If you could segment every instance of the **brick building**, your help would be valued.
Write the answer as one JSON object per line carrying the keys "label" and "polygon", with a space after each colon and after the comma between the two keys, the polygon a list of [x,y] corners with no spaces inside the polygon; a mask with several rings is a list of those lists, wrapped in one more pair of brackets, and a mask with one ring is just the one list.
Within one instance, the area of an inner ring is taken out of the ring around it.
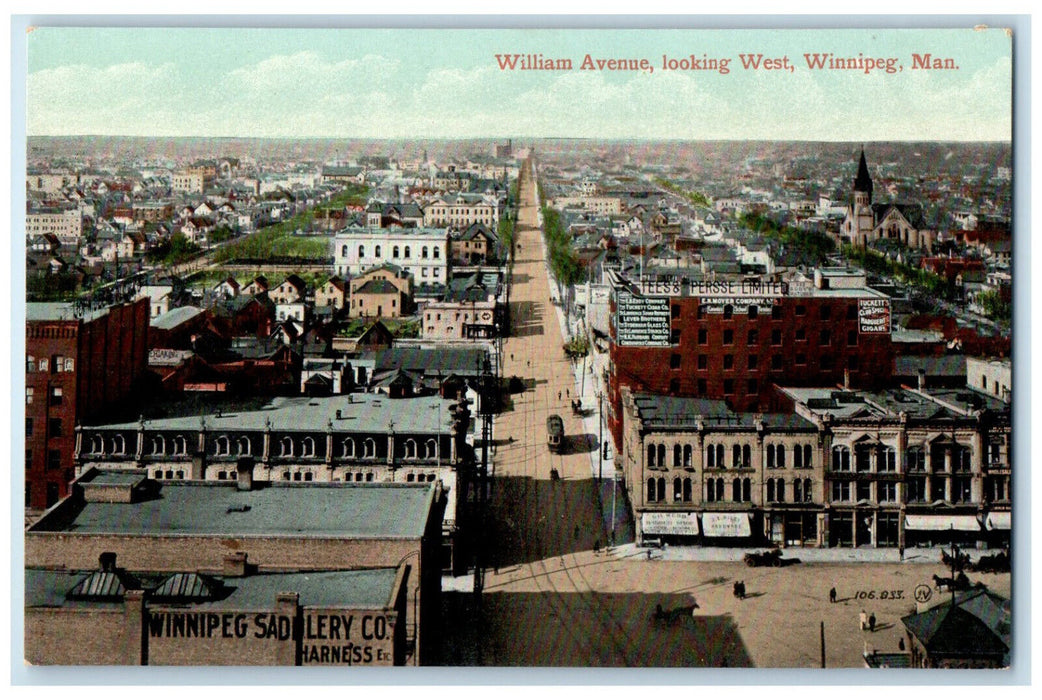
{"label": "brick building", "polygon": [[51,506],[68,493],[67,487],[73,476],[74,429],[81,420],[98,415],[107,408],[128,397],[147,368],[148,351],[149,301],[144,298],[132,303],[79,312],[73,304],[45,303],[27,303],[25,375],[25,504],[27,508],[40,509]]}
{"label": "brick building", "polygon": [[846,270],[816,269],[813,280],[801,277],[788,282],[745,279],[712,281],[681,276],[664,279],[646,279],[639,287],[616,272],[610,273],[610,333],[609,424],[616,446],[621,446],[620,388],[626,386],[635,391],[723,400],[735,411],[777,410],[776,385],[801,386],[848,384],[853,387],[875,387],[889,380],[894,365],[888,296],[866,286],[864,274]]}
{"label": "brick building", "polygon": [[[304,665],[314,663],[418,665],[428,658],[427,645],[438,638],[434,629],[440,591],[439,544],[444,497],[441,484],[259,484],[245,468],[232,483],[172,482],[159,484],[143,474],[90,470],[74,483],[71,495],[25,531],[26,596],[25,641],[26,659],[36,664]],[[372,647],[370,659],[343,656],[348,644]],[[372,625],[379,616],[382,634],[365,636],[360,628],[367,614]],[[345,622],[338,637],[329,635],[329,614]],[[312,655],[311,646],[341,646],[336,662],[331,649]],[[317,618],[326,613],[325,635],[319,635]],[[279,630],[279,617],[298,621]],[[345,618],[354,615],[351,635]],[[200,624],[217,618],[216,626]]]}

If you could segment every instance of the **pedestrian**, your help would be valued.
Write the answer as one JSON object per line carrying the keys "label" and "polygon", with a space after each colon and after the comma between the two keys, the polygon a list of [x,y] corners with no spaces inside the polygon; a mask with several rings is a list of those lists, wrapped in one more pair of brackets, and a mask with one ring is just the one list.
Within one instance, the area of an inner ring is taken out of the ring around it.
{"label": "pedestrian", "polygon": [[514,360],[514,356],[512,352],[510,355],[511,362],[512,361]]}
{"label": "pedestrian", "polygon": [[860,613],[859,620],[859,627],[861,631],[865,630],[867,626],[867,613],[863,608]]}
{"label": "pedestrian", "polygon": [[561,400],[562,394],[562,393],[560,390],[558,393],[558,400]]}
{"label": "pedestrian", "polygon": [[829,592],[830,603],[836,603],[837,599],[837,591],[835,587],[832,587]]}
{"label": "pedestrian", "polygon": [[899,546],[899,555],[900,561],[904,561],[904,545],[902,544],[900,545]]}
{"label": "pedestrian", "polygon": [[565,391],[566,393],[566,397],[569,397],[570,399],[570,391],[567,387]]}
{"label": "pedestrian", "polygon": [[869,617],[868,624],[869,622],[869,628],[870,632],[874,632],[876,624],[876,617],[873,612]]}

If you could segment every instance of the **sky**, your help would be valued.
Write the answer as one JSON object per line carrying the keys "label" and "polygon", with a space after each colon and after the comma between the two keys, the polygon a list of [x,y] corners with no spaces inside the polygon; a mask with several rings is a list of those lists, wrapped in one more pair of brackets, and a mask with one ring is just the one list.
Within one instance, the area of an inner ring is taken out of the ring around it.
{"label": "sky", "polygon": [[[660,139],[878,140],[1007,141],[1011,138],[1012,82],[1011,39],[1002,29],[706,30],[442,29],[108,28],[35,27],[27,36],[26,103],[27,135],[83,135],[394,138],[569,137]],[[891,74],[878,70],[809,70],[805,53],[895,58],[902,69]],[[495,55],[529,54],[572,59],[573,71],[501,70]],[[653,71],[578,71],[585,54],[597,58],[647,58]],[[729,71],[663,69],[663,55],[678,59],[691,57],[730,59]],[[789,58],[794,71],[743,70],[739,53]],[[912,70],[912,53],[953,58],[958,70]]]}

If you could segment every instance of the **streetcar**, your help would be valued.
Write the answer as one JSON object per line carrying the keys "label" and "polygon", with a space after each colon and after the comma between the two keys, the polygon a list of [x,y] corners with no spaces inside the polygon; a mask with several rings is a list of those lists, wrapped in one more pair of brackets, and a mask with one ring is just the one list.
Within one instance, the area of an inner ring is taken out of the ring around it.
{"label": "streetcar", "polygon": [[547,419],[547,441],[549,450],[555,453],[560,451],[564,432],[563,420],[558,414],[552,414]]}

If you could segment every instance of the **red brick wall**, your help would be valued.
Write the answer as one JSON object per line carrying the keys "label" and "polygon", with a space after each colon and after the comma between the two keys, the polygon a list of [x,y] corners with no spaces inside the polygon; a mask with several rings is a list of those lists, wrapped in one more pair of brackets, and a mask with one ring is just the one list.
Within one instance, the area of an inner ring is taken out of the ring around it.
{"label": "red brick wall", "polygon": [[[774,385],[807,386],[835,385],[844,382],[844,371],[848,369],[852,387],[871,387],[887,382],[893,371],[893,350],[889,334],[862,334],[858,332],[857,298],[791,297],[780,299],[781,317],[774,319],[770,309],[760,310],[755,319],[737,311],[729,320],[719,313],[699,313],[700,300],[696,297],[672,298],[672,329],[679,332],[679,342],[669,347],[628,347],[611,344],[610,353],[612,367],[610,392],[612,409],[609,421],[616,447],[621,446],[621,426],[618,416],[622,384],[636,391],[725,400],[734,411],[764,411],[780,409]],[[756,343],[750,346],[747,336],[752,329],[757,333]],[[820,332],[829,331],[829,345],[823,345]],[[706,330],[706,343],[699,343],[699,330]],[[732,356],[732,368],[724,369],[726,355]],[[725,330],[733,333],[732,343],[725,344]],[[756,380],[756,391],[750,394],[748,380]],[[699,369],[699,355],[705,355],[705,369]],[[749,368],[749,357],[756,355],[756,368]],[[780,332],[780,343],[772,343],[774,331]],[[848,334],[853,330],[855,345],[848,344]],[[780,357],[780,369],[772,365],[774,356]],[[728,379],[732,382],[731,392],[726,391]],[[848,316],[848,307],[853,307],[853,317]],[[822,309],[828,309],[826,318],[822,318]],[[804,339],[797,340],[800,329]],[[850,367],[851,357],[857,365]]]}

